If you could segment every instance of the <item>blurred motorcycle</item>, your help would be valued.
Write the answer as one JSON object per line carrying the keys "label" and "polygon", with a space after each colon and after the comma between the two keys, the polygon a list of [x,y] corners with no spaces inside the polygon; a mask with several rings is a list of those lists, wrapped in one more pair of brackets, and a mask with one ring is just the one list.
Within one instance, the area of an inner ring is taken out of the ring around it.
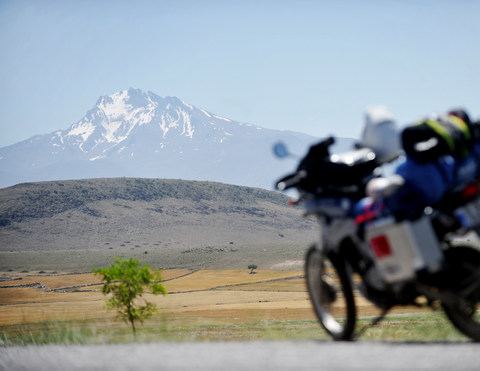
{"label": "blurred motorcycle", "polygon": [[[378,323],[393,306],[404,305],[428,306],[434,308],[441,306],[452,323],[458,330],[474,340],[480,341],[480,316],[477,312],[480,299],[480,252],[466,244],[456,243],[455,248],[448,238],[450,233],[462,233],[473,230],[480,230],[480,193],[478,188],[469,190],[469,198],[450,195],[434,209],[428,208],[412,219],[397,220],[394,216],[388,215],[382,202],[365,203],[365,196],[369,182],[379,177],[381,164],[369,148],[361,148],[342,154],[329,154],[329,148],[334,142],[334,138],[329,138],[310,148],[308,153],[300,162],[296,172],[279,180],[276,184],[278,191],[296,187],[299,194],[298,202],[303,204],[306,216],[315,216],[319,226],[319,238],[307,251],[305,265],[306,279],[309,295],[320,324],[334,340],[350,340],[361,333],[355,333],[357,314],[355,302],[359,297],[353,293],[357,290],[368,300],[382,310],[381,315],[373,321],[372,325]],[[274,147],[275,154],[279,157],[290,156],[283,143]],[[384,192],[396,193],[402,185],[392,182],[384,187]]]}

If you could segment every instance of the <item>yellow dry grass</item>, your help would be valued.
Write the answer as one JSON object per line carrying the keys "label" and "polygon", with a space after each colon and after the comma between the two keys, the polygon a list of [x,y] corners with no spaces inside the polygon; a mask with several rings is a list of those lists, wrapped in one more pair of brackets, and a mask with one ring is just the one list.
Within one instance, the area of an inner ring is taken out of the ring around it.
{"label": "yellow dry grass", "polygon": [[11,286],[27,284],[34,282],[39,282],[47,285],[53,289],[56,289],[70,286],[97,283],[101,282],[100,278],[95,276],[93,273],[87,273],[85,274],[64,275],[54,276],[23,276],[21,280],[9,281],[2,282],[2,286]]}
{"label": "yellow dry grass", "polygon": [[183,276],[188,274],[192,272],[190,270],[182,269],[169,269],[171,270],[166,270],[162,271],[161,275],[164,280],[168,280]]}
{"label": "yellow dry grass", "polygon": [[293,291],[306,292],[307,290],[306,284],[304,279],[290,279],[292,280],[279,281],[249,284],[238,286],[225,288],[224,290],[249,291]]}
{"label": "yellow dry grass", "polygon": [[306,293],[300,292],[285,293],[283,292],[251,292],[223,291],[211,290],[213,291],[195,292],[174,294],[163,297],[150,295],[146,296],[147,300],[155,303],[162,312],[177,312],[224,309],[238,309],[240,305],[244,309],[251,309],[281,307],[304,307],[308,302],[308,297]]}
{"label": "yellow dry grass", "polygon": [[[199,271],[180,278],[189,271],[168,270],[163,273],[164,279],[180,277],[164,283],[167,290],[175,293],[165,296],[144,295],[145,299],[156,304],[161,315],[181,325],[193,324],[250,322],[275,320],[316,319],[305,287],[305,279],[296,279],[259,283],[254,282],[283,278],[301,275],[301,272],[260,271],[256,274],[250,274],[244,270],[216,271]],[[51,320],[84,319],[102,319],[115,317],[116,312],[104,310],[105,297],[99,292],[47,292],[34,288],[0,288],[0,325],[27,322],[38,322]],[[359,295],[355,297],[359,315],[376,315],[380,312]],[[68,285],[72,286],[82,284],[93,278],[92,275],[69,275]],[[35,277],[35,282],[47,283],[42,278],[54,278],[59,281],[49,281],[53,287],[61,286],[60,277]],[[415,311],[415,308],[397,308],[396,313]],[[211,289],[219,286],[241,284],[243,285],[217,289]],[[341,302],[335,310],[341,311]]]}
{"label": "yellow dry grass", "polygon": [[303,274],[303,272],[283,271],[259,271],[254,274],[250,274],[248,270],[201,270],[185,277],[182,277],[176,280],[165,282],[165,286],[168,292],[181,292],[197,290],[207,290],[216,287],[227,285],[234,285],[248,283],[259,282],[269,280],[298,276]]}
{"label": "yellow dry grass", "polygon": [[46,292],[40,289],[33,288],[29,287],[30,288],[10,288],[0,289],[0,305],[19,304],[39,303],[58,302],[70,302],[75,303],[80,301],[90,300],[93,296],[99,300],[103,298],[102,294],[99,292],[89,292],[75,293],[69,292],[65,293],[57,292]]}
{"label": "yellow dry grass", "polygon": [[84,297],[84,300],[72,302],[72,301],[33,303],[12,305],[4,306],[0,306],[0,325],[18,323],[69,320],[94,319],[103,318],[108,316],[112,317],[116,314],[113,312],[107,312],[104,308],[104,303],[103,298],[96,300],[90,300]]}
{"label": "yellow dry grass", "polygon": [[[86,273],[84,274],[73,274],[53,276],[38,275],[34,276],[33,275],[23,276],[21,280],[17,280],[5,281],[1,283],[1,286],[11,286],[22,285],[37,282],[47,285],[53,289],[59,289],[65,287],[75,286],[99,283],[101,282],[101,277],[93,274],[94,273]],[[184,269],[173,269],[171,270],[162,271],[162,277],[164,280],[177,278],[192,272]]]}

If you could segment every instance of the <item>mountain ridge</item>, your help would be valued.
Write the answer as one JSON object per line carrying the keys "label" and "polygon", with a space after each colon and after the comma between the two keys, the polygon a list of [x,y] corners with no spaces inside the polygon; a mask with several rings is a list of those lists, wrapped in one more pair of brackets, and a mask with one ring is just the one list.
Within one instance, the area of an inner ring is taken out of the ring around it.
{"label": "mountain ridge", "polygon": [[[81,119],[64,130],[58,130],[49,134],[33,136],[27,140],[0,149],[0,188],[24,182],[109,177],[132,177],[207,180],[269,189],[273,188],[274,180],[293,169],[296,165],[292,162],[280,162],[272,156],[271,146],[281,140],[288,145],[293,153],[304,154],[309,145],[320,139],[302,133],[266,129],[258,126],[229,119],[192,105],[176,97],[161,97],[150,91],[146,93],[138,89],[131,89],[100,97],[94,107]],[[339,138],[336,153],[352,147],[353,139]]]}

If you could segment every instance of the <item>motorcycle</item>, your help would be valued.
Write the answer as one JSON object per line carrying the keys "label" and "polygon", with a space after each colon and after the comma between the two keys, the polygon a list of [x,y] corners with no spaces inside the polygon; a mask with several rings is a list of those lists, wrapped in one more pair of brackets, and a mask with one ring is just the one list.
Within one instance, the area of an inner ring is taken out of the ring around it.
{"label": "motorcycle", "polygon": [[[413,219],[398,220],[385,212],[382,202],[364,205],[367,183],[380,175],[379,169],[382,164],[376,161],[374,153],[367,148],[360,148],[348,153],[330,155],[329,148],[334,142],[334,138],[329,138],[310,148],[307,155],[301,160],[296,172],[279,180],[275,185],[278,190],[296,188],[301,198],[295,203],[303,203],[306,216],[315,216],[319,226],[319,239],[306,251],[305,270],[308,292],[316,315],[321,325],[334,340],[350,340],[362,333],[355,333],[357,314],[355,288],[368,300],[383,311],[372,323],[371,327],[381,321],[391,308],[400,305],[428,306],[435,309],[441,306],[452,324],[461,332],[475,341],[480,341],[480,314],[477,309],[480,302],[480,252],[466,244],[458,243],[453,244],[449,239],[450,234],[480,229],[480,191],[470,192],[471,197],[466,199],[453,194],[435,208],[427,208]],[[278,157],[289,156],[284,144],[277,144],[274,149]],[[396,192],[394,185],[389,192]]]}

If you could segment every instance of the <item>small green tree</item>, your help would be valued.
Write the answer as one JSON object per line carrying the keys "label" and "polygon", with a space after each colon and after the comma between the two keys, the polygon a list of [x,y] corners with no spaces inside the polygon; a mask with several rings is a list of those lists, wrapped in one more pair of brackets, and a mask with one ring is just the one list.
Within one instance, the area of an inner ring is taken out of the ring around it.
{"label": "small green tree", "polygon": [[251,273],[250,271],[251,274],[255,272],[253,272],[256,268],[257,270],[257,265],[253,264],[250,264],[248,267],[248,269],[251,269]]}
{"label": "small green tree", "polygon": [[151,272],[149,265],[140,265],[140,260],[133,259],[123,260],[118,256],[113,264],[108,268],[92,269],[95,274],[101,276],[105,282],[102,288],[103,295],[113,294],[106,302],[107,309],[117,309],[119,315],[126,323],[130,322],[135,337],[136,335],[135,321],[139,321],[143,324],[144,320],[150,318],[154,312],[157,312],[156,305],[148,302],[144,298],[144,306],[134,302],[136,299],[141,297],[145,289],[150,290],[153,295],[163,294],[166,295],[167,293],[163,285],[158,282],[162,280],[161,271]]}

